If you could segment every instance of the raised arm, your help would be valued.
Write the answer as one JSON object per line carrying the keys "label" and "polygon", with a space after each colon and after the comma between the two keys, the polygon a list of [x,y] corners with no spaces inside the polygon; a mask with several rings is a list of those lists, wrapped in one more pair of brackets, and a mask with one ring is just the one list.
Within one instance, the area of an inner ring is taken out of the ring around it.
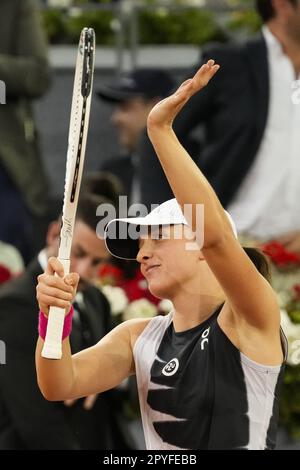
{"label": "raised arm", "polygon": [[184,82],[174,94],[157,104],[150,113],[148,120],[148,134],[172,189],[177,200],[182,207],[186,204],[191,204],[194,209],[190,218],[185,214],[191,227],[196,232],[200,228],[196,226],[196,204],[203,204],[205,213],[204,222],[204,241],[202,252],[211,269],[222,287],[225,293],[237,322],[245,322],[250,326],[256,328],[269,334],[279,330],[280,315],[276,296],[269,284],[257,270],[233,234],[232,229],[224,210],[213,189],[200,170],[179,142],[172,128],[173,121],[182,108],[192,96],[206,86],[220,68],[210,60],[199,69],[193,78]]}
{"label": "raised arm", "polygon": [[[36,367],[39,387],[46,399],[57,401],[82,397],[105,391],[114,387],[122,382],[125,378],[134,373],[134,364],[132,350],[135,339],[146,324],[144,320],[125,322],[117,327],[104,337],[99,343],[72,356],[68,337],[63,342],[63,354],[61,360],[54,360],[44,359],[41,355],[43,340],[39,337],[36,350]],[[69,311],[78,283],[78,276],[74,273],[64,277],[62,266],[56,258],[50,258],[46,273],[40,276],[37,288],[37,297],[40,308],[47,315],[51,305],[59,306]],[[59,276],[54,276],[55,272]]]}

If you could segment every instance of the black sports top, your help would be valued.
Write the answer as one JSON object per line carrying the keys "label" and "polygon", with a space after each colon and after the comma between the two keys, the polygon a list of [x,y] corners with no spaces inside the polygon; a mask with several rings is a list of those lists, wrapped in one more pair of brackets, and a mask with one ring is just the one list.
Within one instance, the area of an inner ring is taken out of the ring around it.
{"label": "black sports top", "polygon": [[[152,319],[139,337],[134,348],[134,354],[139,395],[143,425],[147,449],[274,449],[278,416],[278,393],[283,377],[283,365],[275,366],[267,366],[256,363],[240,352],[230,341],[218,324],[217,319],[221,305],[211,317],[199,325],[187,331],[176,333],[173,328],[172,313],[164,317],[159,316]],[[285,355],[287,349],[284,341]]]}

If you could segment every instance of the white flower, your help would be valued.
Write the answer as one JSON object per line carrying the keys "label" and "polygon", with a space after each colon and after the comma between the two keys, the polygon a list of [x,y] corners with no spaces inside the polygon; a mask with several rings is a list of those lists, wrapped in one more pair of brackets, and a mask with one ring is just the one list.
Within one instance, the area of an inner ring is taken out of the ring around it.
{"label": "white flower", "polygon": [[167,314],[173,309],[173,305],[171,301],[168,299],[162,299],[158,305],[159,312],[160,311],[164,313]]}
{"label": "white flower", "polygon": [[17,249],[13,246],[0,241],[0,264],[1,264],[5,267],[14,275],[20,274],[24,269],[24,264],[20,254],[19,253]]}
{"label": "white flower", "polygon": [[298,334],[298,339],[295,339],[289,338],[289,353],[287,362],[291,365],[296,366],[300,364],[300,340],[299,338],[300,330]]}
{"label": "white flower", "polygon": [[279,302],[280,308],[284,309],[284,307],[288,304],[291,299],[291,293],[284,290],[280,290],[282,291],[277,292],[277,294]]}
{"label": "white flower", "polygon": [[288,336],[288,334],[292,325],[293,325],[289,316],[286,310],[282,309],[280,310],[281,316],[281,326],[286,336]]}
{"label": "white flower", "polygon": [[113,316],[117,316],[118,314],[122,313],[128,304],[128,299],[123,289],[119,287],[109,286],[110,285],[106,285],[101,287],[101,289],[103,293],[106,297],[109,303],[111,308],[111,312]]}
{"label": "white flower", "polygon": [[281,310],[281,325],[284,332],[287,338],[289,347],[287,363],[294,366],[300,364],[300,324],[294,324],[291,320],[288,314],[285,310]]}
{"label": "white flower", "polygon": [[150,318],[154,317],[157,313],[157,309],[156,306],[146,299],[144,298],[134,301],[127,306],[124,312],[123,317],[123,321],[136,318]]}
{"label": "white flower", "polygon": [[148,284],[146,280],[147,279],[141,279],[138,283],[138,287],[142,290],[147,290],[148,288]]}

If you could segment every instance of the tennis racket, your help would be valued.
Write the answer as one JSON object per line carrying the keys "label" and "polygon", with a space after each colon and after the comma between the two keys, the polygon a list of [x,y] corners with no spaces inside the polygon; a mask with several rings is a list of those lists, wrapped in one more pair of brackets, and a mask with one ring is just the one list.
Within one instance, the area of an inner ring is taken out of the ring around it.
{"label": "tennis racket", "polygon": [[[70,271],[70,257],[75,219],[84,161],[87,136],[91,102],[94,68],[95,44],[95,34],[93,29],[84,28],[81,33],[78,50],[75,73],[69,132],[65,182],[63,210],[58,257],[64,268],[64,274],[67,275]],[[51,307],[49,312],[47,330],[45,341],[42,351],[42,357],[50,359],[60,359],[62,356],[62,338],[65,310],[57,307]]]}

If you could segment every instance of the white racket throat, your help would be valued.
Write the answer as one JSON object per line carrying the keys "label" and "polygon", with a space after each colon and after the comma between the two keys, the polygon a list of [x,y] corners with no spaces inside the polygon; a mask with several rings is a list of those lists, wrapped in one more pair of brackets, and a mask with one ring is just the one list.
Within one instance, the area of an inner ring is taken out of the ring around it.
{"label": "white racket throat", "polygon": [[[65,276],[70,272],[70,257],[75,220],[84,162],[87,137],[91,102],[94,68],[95,44],[95,34],[93,29],[88,28],[84,28],[81,33],[78,50],[75,73],[68,142],[64,196],[58,260],[63,264]],[[57,307],[51,307],[49,312],[47,330],[46,336],[42,351],[42,357],[49,359],[61,359],[62,355],[62,337],[65,313],[64,309]]]}

